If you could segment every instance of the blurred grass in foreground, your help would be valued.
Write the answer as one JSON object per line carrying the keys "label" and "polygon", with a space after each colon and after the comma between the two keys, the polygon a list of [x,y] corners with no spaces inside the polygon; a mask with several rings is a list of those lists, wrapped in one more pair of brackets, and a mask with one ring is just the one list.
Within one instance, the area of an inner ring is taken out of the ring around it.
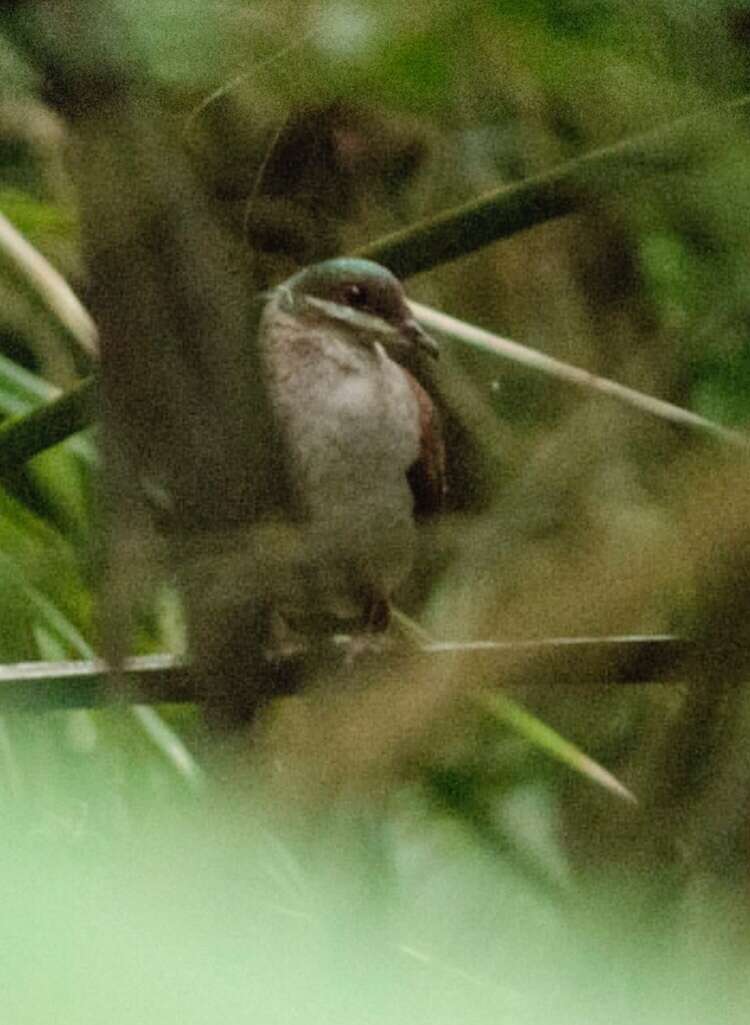
{"label": "blurred grass in foreground", "polygon": [[750,1011],[746,934],[735,918],[735,897],[708,885],[677,904],[656,871],[648,878],[564,886],[565,895],[552,902],[473,843],[454,822],[433,819],[415,830],[422,802],[406,793],[387,821],[351,807],[319,820],[302,841],[259,801],[166,811],[160,824],[100,845],[80,818],[41,820],[26,842],[5,844],[0,859],[0,896],[3,908],[2,989],[6,1020],[30,1025],[157,1022],[191,1025],[208,1021],[398,1023],[511,1022],[515,1025],[606,1021],[615,1025],[646,1021],[667,1025],[745,1022]]}

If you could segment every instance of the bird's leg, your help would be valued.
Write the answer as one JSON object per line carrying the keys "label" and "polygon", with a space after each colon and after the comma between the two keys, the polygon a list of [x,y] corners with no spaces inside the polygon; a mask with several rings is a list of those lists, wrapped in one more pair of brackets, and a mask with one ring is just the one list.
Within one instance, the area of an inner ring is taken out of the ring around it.
{"label": "bird's leg", "polygon": [[383,634],[389,628],[391,611],[389,602],[385,597],[375,596],[371,600],[366,613],[365,622],[365,632]]}
{"label": "bird's leg", "polygon": [[348,667],[353,666],[357,660],[364,656],[371,655],[382,655],[389,647],[391,640],[387,633],[390,622],[390,604],[387,598],[378,595],[371,597],[368,601],[362,625],[362,629],[350,635],[348,642],[345,662]]}
{"label": "bird's leg", "polygon": [[269,627],[265,652],[265,657],[271,663],[301,656],[309,649],[309,643],[305,637],[294,630],[284,617],[279,610],[273,609],[270,614],[269,621]]}

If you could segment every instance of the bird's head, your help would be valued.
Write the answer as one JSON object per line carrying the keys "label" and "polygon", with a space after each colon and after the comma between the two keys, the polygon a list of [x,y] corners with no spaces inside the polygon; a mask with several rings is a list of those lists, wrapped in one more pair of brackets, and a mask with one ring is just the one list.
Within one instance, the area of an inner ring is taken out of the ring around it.
{"label": "bird's head", "polygon": [[361,344],[380,342],[386,347],[405,350],[416,348],[436,358],[439,352],[437,344],[417,322],[409,306],[401,283],[388,269],[372,261],[352,258],[336,258],[312,265],[293,275],[274,290],[279,307],[292,315],[320,323],[326,323],[351,332]]}

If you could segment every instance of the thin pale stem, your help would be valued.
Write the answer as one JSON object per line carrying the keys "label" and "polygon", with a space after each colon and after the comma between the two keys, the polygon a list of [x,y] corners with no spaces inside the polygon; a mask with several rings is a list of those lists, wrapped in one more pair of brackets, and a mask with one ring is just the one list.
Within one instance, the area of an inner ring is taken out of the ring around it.
{"label": "thin pale stem", "polygon": [[0,250],[20,275],[27,281],[67,332],[89,356],[96,356],[98,352],[98,333],[92,318],[64,278],[49,262],[15,227],[4,215],[0,212]]}
{"label": "thin pale stem", "polygon": [[750,448],[750,436],[742,432],[723,427],[698,414],[546,355],[526,346],[460,320],[421,304],[412,301],[411,307],[418,320],[426,326],[459,341],[577,386],[585,388],[675,424],[707,433],[728,444],[745,449]]}

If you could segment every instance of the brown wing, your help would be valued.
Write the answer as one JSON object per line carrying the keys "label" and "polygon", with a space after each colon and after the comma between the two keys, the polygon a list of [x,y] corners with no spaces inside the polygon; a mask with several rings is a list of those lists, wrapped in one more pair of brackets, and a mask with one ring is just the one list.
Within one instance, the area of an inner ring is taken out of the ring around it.
{"label": "brown wing", "polygon": [[404,371],[418,405],[420,430],[420,450],[416,460],[407,471],[407,476],[414,498],[414,514],[417,519],[426,518],[439,512],[442,508],[446,489],[445,470],[445,453],[439,416],[431,399],[421,386],[408,371]]}

